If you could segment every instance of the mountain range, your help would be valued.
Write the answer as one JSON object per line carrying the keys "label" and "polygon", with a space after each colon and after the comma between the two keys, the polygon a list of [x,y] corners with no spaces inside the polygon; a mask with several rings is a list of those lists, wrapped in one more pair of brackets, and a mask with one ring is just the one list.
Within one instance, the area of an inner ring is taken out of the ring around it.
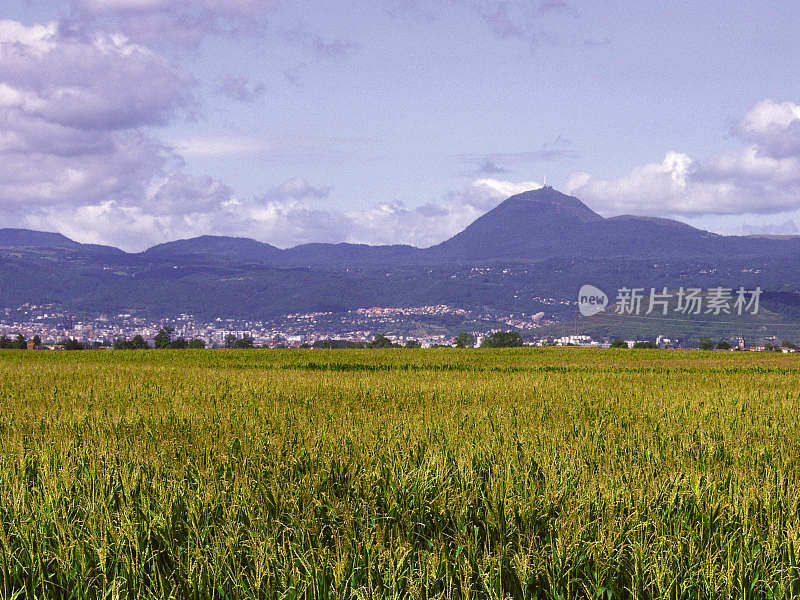
{"label": "mountain range", "polygon": [[72,309],[96,312],[129,311],[152,316],[191,312],[199,316],[263,317],[286,312],[317,310],[343,310],[363,306],[445,303],[463,306],[484,306],[508,311],[541,309],[541,297],[573,297],[580,284],[661,286],[758,285],[782,293],[794,293],[800,285],[800,237],[722,236],[673,220],[634,216],[602,217],[579,200],[548,187],[511,196],[450,239],[426,249],[406,245],[306,244],[284,250],[249,238],[204,236],[164,243],[133,254],[108,246],[81,244],[59,234],[17,229],[0,229],[0,307],[53,302]]}
{"label": "mountain range", "polygon": [[[453,262],[494,261],[533,261],[558,257],[625,257],[644,254],[655,257],[675,256],[683,258],[725,254],[731,256],[786,255],[800,252],[800,236],[723,236],[695,228],[675,220],[627,215],[605,219],[576,198],[546,187],[510,197],[478,219],[457,235],[433,247],[422,249],[407,245],[383,245],[310,243],[283,250],[269,244],[248,238],[205,235],[156,245],[141,253],[127,255],[145,261],[177,260],[195,263],[256,263],[280,266],[347,264],[358,265],[434,264]],[[20,229],[0,229],[0,247],[43,247],[78,250],[88,253],[118,255],[128,254],[114,247],[78,243],[60,234]]]}

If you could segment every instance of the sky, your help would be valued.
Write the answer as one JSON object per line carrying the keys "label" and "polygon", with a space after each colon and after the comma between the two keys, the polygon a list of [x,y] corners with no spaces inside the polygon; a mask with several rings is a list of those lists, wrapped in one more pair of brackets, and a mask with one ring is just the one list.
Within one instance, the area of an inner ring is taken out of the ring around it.
{"label": "sky", "polygon": [[800,234],[800,35],[800,2],[626,2],[611,0],[387,0],[322,2],[309,0],[4,0],[0,13],[0,226],[56,231],[81,242],[102,243],[137,252],[157,243],[204,234],[248,236],[283,248],[307,242],[406,243],[424,247],[447,239],[510,195],[547,184],[579,198],[602,215],[636,214],[674,218],[723,234]]}

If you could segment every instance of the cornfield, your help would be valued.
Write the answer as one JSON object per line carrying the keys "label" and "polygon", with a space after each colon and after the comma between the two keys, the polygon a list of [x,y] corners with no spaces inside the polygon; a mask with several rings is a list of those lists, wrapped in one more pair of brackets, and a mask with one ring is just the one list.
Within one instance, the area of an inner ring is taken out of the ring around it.
{"label": "cornfield", "polygon": [[793,598],[800,594],[800,360],[793,356],[744,353],[564,349],[275,351],[0,352],[0,597],[5,598],[554,598]]}

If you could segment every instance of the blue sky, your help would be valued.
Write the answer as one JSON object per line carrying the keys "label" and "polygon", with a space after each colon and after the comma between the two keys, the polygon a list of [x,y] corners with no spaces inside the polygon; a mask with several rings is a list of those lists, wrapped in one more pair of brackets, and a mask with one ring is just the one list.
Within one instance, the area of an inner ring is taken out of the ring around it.
{"label": "blue sky", "polygon": [[133,251],[169,239],[209,233],[248,236],[284,247],[310,241],[434,244],[450,236],[510,194],[547,182],[576,196],[605,216],[627,213],[672,217],[724,233],[798,233],[800,218],[800,38],[796,34],[800,6],[791,2],[695,3],[456,0],[345,2],[254,0],[76,0],[61,2],[10,0],[0,12],[0,186],[0,224],[60,231],[78,240],[114,244]]}

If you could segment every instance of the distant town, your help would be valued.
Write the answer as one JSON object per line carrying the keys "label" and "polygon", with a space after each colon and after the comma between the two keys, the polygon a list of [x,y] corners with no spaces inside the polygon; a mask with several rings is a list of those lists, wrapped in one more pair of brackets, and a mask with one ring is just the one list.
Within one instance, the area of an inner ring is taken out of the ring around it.
{"label": "distant town", "polygon": [[[680,339],[659,335],[645,339],[619,339],[612,336],[596,337],[579,332],[558,336],[544,334],[548,327],[559,323],[559,319],[541,312],[533,314],[506,314],[488,310],[469,310],[444,304],[412,307],[377,307],[361,308],[341,313],[325,312],[293,313],[262,321],[219,317],[210,322],[201,321],[187,313],[157,320],[125,313],[110,315],[75,314],[52,304],[27,304],[0,309],[0,345],[41,349],[87,348],[202,347],[214,348],[237,347],[286,348],[319,347],[353,347],[374,345],[377,339],[395,347],[478,346],[506,345],[652,348],[673,349],[698,346],[685,344]],[[741,336],[731,341],[702,339],[699,346],[706,349],[795,352],[799,349],[792,343],[771,335],[752,342]],[[566,299],[541,298],[545,304],[570,304]]]}

